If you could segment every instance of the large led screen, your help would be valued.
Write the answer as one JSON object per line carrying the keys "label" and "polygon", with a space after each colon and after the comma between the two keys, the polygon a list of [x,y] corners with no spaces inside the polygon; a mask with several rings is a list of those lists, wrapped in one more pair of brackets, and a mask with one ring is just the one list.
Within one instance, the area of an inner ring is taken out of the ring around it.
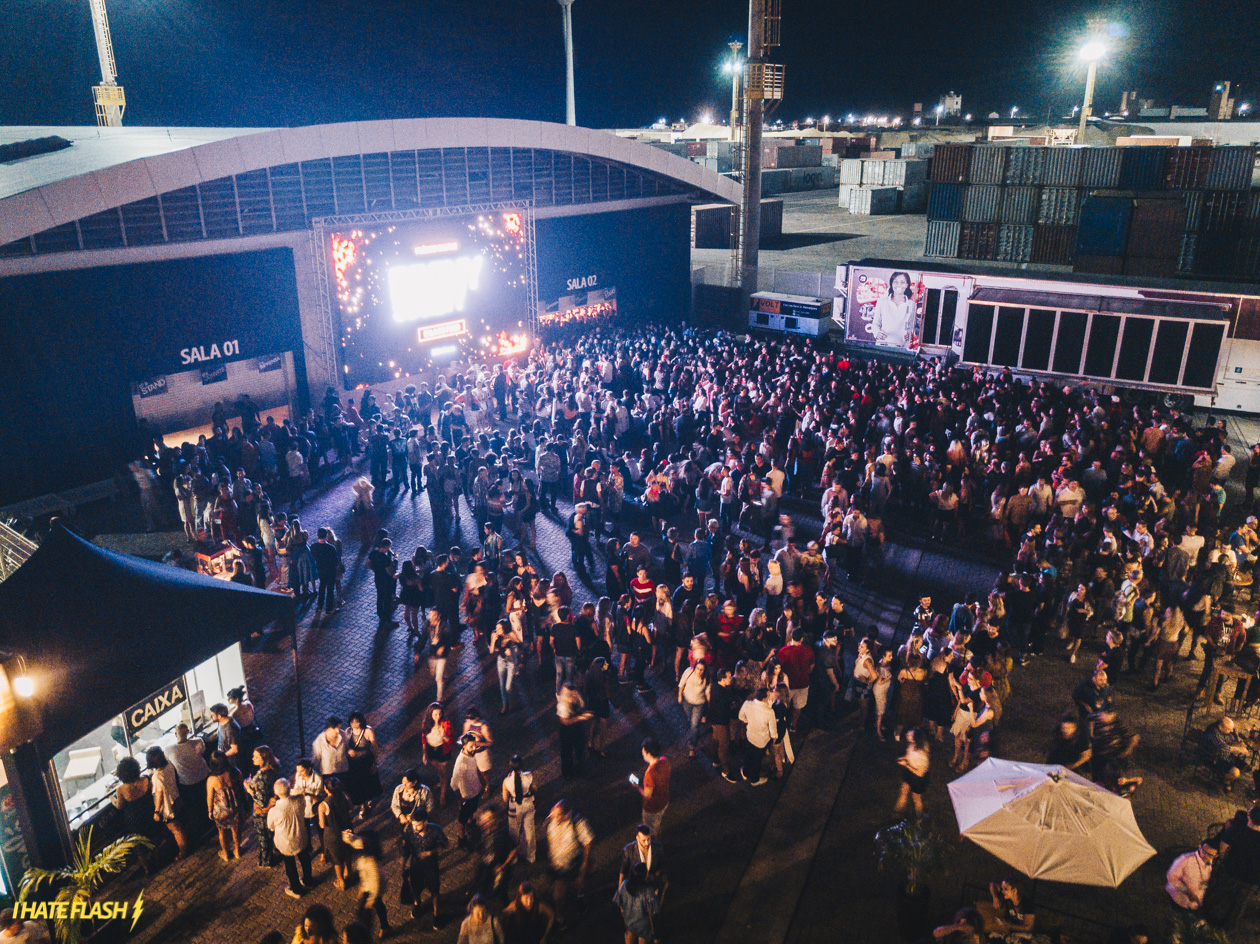
{"label": "large led screen", "polygon": [[917,352],[921,342],[924,311],[925,289],[921,273],[915,271],[853,266],[850,270],[848,314],[846,325],[846,340],[852,343],[869,344]]}
{"label": "large led screen", "polygon": [[410,375],[427,367],[434,353],[455,343],[479,347],[528,330],[530,313],[528,226],[520,211],[508,210],[396,223],[365,224],[329,235],[330,275],[341,326],[342,369],[347,388]]}

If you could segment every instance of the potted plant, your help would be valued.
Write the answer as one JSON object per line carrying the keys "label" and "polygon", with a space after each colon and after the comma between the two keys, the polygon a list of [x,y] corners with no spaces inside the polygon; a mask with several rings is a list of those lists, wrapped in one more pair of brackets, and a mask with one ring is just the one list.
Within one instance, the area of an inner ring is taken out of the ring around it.
{"label": "potted plant", "polygon": [[[40,889],[56,892],[54,901],[69,902],[71,912],[75,910],[74,902],[79,902],[78,910],[81,915],[90,905],[94,896],[108,878],[122,872],[132,857],[141,850],[152,850],[155,843],[141,835],[129,835],[110,843],[93,856],[91,845],[91,827],[78,835],[70,865],[60,869],[29,868],[21,881],[19,900],[28,901]],[[101,934],[111,922],[72,915],[54,920],[54,928],[60,944],[80,944]]]}
{"label": "potted plant", "polygon": [[943,846],[938,834],[921,823],[903,821],[878,831],[875,837],[876,853],[881,871],[893,871],[904,877],[898,886],[896,909],[898,929],[903,940],[910,941],[921,937],[931,929],[930,899],[931,891],[927,883],[928,876],[940,865],[943,858]]}
{"label": "potted plant", "polygon": [[1171,944],[1229,944],[1229,935],[1223,930],[1213,926],[1191,913],[1180,912],[1175,915],[1170,937]]}

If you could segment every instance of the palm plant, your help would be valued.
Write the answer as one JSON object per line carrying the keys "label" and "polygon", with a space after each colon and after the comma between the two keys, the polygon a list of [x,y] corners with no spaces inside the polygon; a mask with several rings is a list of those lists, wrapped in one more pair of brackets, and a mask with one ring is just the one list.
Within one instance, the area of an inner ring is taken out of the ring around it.
{"label": "palm plant", "polygon": [[905,873],[905,892],[912,896],[916,893],[931,871],[939,865],[943,857],[943,846],[939,836],[932,830],[920,823],[903,821],[878,831],[875,837],[876,852],[881,870],[896,870]]}
{"label": "palm plant", "polygon": [[1193,914],[1181,912],[1176,915],[1170,937],[1171,944],[1229,944],[1229,936],[1224,930],[1214,927]]}
{"label": "palm plant", "polygon": [[[153,850],[154,844],[150,839],[136,834],[125,836],[106,846],[94,856],[92,852],[92,830],[90,826],[78,836],[69,866],[59,869],[32,868],[27,870],[22,879],[19,900],[24,901],[41,889],[56,890],[55,901],[68,903],[67,916],[53,921],[60,944],[80,944],[84,937],[83,918],[73,916],[76,911],[81,915],[89,908],[93,897],[108,878],[123,871],[131,857],[141,850]],[[75,902],[81,902],[76,909]]]}

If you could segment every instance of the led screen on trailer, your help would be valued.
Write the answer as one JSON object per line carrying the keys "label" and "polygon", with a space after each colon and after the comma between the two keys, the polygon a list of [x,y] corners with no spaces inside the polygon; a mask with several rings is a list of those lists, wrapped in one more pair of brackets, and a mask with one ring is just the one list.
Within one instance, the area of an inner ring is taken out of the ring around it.
{"label": "led screen on trailer", "polygon": [[329,244],[335,308],[340,317],[343,376],[348,388],[415,374],[427,367],[432,350],[458,343],[484,351],[486,342],[519,337],[529,326],[530,296],[528,226],[519,211],[506,210],[404,222],[362,224],[330,234]]}

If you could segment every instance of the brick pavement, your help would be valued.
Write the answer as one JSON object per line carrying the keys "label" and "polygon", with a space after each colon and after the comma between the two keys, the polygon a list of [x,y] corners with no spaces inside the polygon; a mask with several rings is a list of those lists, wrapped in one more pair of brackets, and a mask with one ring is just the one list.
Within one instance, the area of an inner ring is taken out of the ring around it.
{"label": "brick pavement", "polygon": [[[561,781],[555,735],[553,681],[532,662],[516,686],[523,705],[501,719],[493,664],[465,646],[446,696],[456,719],[472,704],[479,705],[495,736],[493,781],[496,791],[510,754],[518,751],[537,776],[539,819],[557,798],[568,796],[596,832],[587,908],[566,936],[572,940],[619,940],[621,921],[611,902],[621,847],[632,839],[639,817],[637,796],[625,778],[642,770],[638,744],[649,732],[666,744],[674,764],[673,797],[663,828],[671,885],[660,925],[674,940],[707,941],[717,932],[713,916],[725,912],[781,787],[772,785],[755,790],[725,783],[708,759],[687,760],[685,752],[686,721],[669,684],[652,678],[653,692],[642,696],[626,685],[616,694],[605,759],[590,758],[584,778]],[[301,609],[298,632],[304,736],[299,743],[291,650],[285,641],[276,650],[245,653],[246,676],[262,725],[286,772],[308,748],[326,716],[362,709],[377,730],[385,791],[391,791],[405,768],[419,765],[421,711],[435,695],[429,666],[413,669],[403,627],[378,630],[372,580],[351,514],[348,479],[297,511],[307,530],[331,524],[346,543],[348,605],[330,617],[314,620],[310,603]],[[353,915],[352,893],[335,890],[329,873],[316,871],[316,888],[300,903],[284,896],[283,869],[258,869],[252,837],[238,862],[223,864],[208,841],[184,862],[173,862],[145,882],[146,917],[132,939],[140,943],[251,944],[272,928],[290,934],[308,903],[330,904],[341,923]],[[467,899],[472,864],[461,850],[448,854],[444,864],[444,930],[421,932],[397,905],[400,864],[394,848],[395,826],[383,824],[390,918],[400,929],[390,940],[454,941]],[[419,543],[434,548],[428,497],[404,494],[385,503],[380,519],[403,556]],[[598,589],[572,578],[562,519],[539,517],[536,563],[548,574],[562,567],[570,577],[576,605],[599,597]],[[457,808],[452,800],[434,817],[449,830]],[[546,883],[540,866],[518,868],[516,876]],[[472,548],[472,515],[463,515],[461,544]],[[133,876],[127,890],[142,884]]]}

